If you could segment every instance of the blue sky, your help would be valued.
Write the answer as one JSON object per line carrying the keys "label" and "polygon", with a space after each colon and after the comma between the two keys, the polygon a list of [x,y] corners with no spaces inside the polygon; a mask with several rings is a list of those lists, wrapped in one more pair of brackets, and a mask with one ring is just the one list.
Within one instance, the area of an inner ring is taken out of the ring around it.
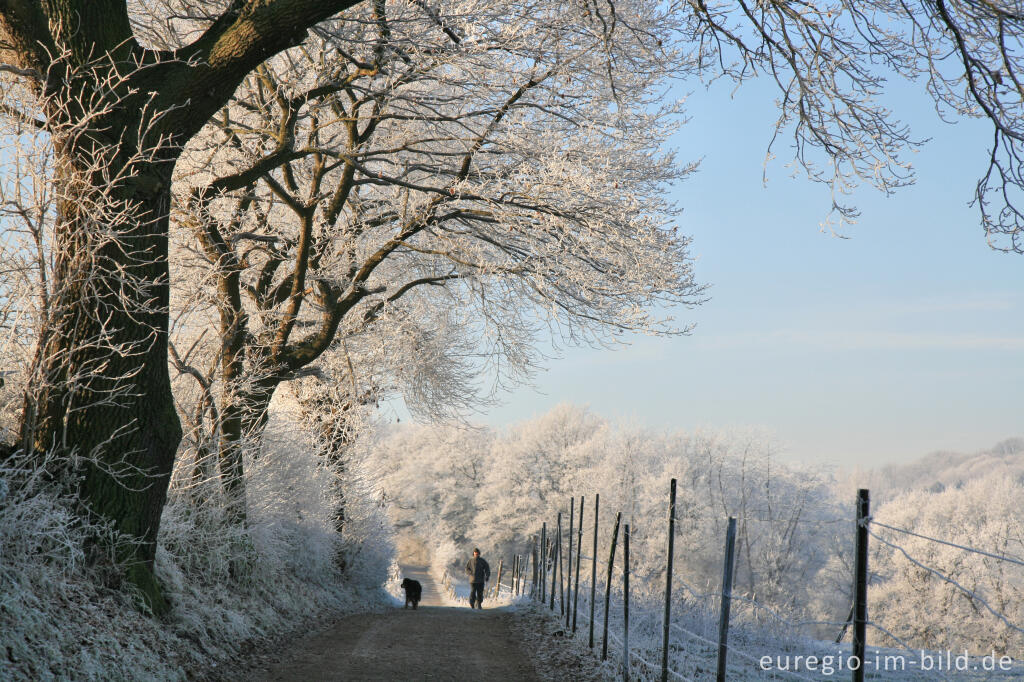
{"label": "blue sky", "polygon": [[481,417],[498,426],[543,413],[559,402],[586,404],[603,416],[672,429],[755,427],[771,433],[789,460],[871,466],[910,460],[937,449],[976,451],[1009,436],[1024,435],[1021,389],[1024,384],[1024,257],[993,252],[986,244],[975,209],[968,206],[977,176],[984,168],[988,132],[984,124],[968,122],[953,126],[940,123],[929,103],[902,84],[889,101],[919,136],[934,139],[911,159],[918,173],[917,183],[889,199],[869,189],[855,195],[863,215],[842,240],[818,229],[831,203],[826,189],[790,175],[783,147],[769,169],[767,187],[762,184],[762,163],[775,115],[772,92],[756,85],[730,98],[727,88],[694,92],[688,102],[692,120],[673,141],[682,160],[702,159],[700,172],[677,187],[673,195],[684,209],[680,230],[693,236],[698,278],[712,285],[711,300],[699,309],[679,312],[679,319],[698,323],[692,336],[673,339],[638,338],[630,348],[613,351],[571,348],[538,375],[536,389],[525,388],[508,395],[504,404]]}

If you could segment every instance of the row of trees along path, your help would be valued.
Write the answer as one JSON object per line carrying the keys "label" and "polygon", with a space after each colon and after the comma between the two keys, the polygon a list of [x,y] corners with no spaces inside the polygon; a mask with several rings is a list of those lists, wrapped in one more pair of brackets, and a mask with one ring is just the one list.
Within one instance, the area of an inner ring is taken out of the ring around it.
{"label": "row of trees along path", "polygon": [[298,641],[285,658],[269,668],[252,675],[252,679],[283,682],[314,680],[516,680],[526,682],[540,679],[522,642],[511,625],[512,616],[508,610],[499,608],[472,609],[452,602],[423,566],[403,566],[402,575],[419,581],[423,587],[423,598],[418,609],[393,609],[380,613],[352,615],[341,619],[329,627]]}
{"label": "row of trees along path", "polygon": [[[0,271],[0,304],[37,299],[11,318],[29,320],[17,360],[23,403],[0,457],[27,456],[26,469],[66,482],[78,513],[137,541],[109,547],[154,614],[169,609],[153,572],[160,521],[183,432],[168,364],[201,380],[203,407],[216,401],[208,378],[172,351],[172,315],[172,274],[189,262],[180,251],[205,253],[204,272],[218,278],[196,330],[220,318],[220,337],[207,349],[210,368],[220,367],[217,456],[230,518],[245,523],[242,435],[260,431],[276,387],[320,369],[311,365],[388,312],[403,332],[388,338],[389,351],[424,310],[402,308],[425,290],[444,291],[430,308],[460,331],[446,377],[471,376],[477,346],[509,348],[495,353],[518,377],[540,358],[530,350],[544,319],[567,340],[601,343],[626,332],[685,334],[659,310],[702,303],[704,288],[694,280],[688,239],[670,230],[678,209],[660,191],[693,170],[659,149],[685,111],[663,98],[670,82],[744,81],[768,73],[782,103],[772,140],[789,140],[798,169],[830,187],[840,224],[858,214],[838,199],[864,183],[886,194],[913,182],[912,166],[903,158],[922,144],[879,96],[890,77],[924,87],[947,118],[984,118],[991,124],[991,146],[982,156],[974,202],[991,245],[1024,253],[1024,115],[1021,59],[1024,16],[1017,3],[896,2],[768,4],[754,12],[745,3],[503,2],[399,2],[347,0],[160,0],[0,0],[0,121],[15,124],[14,141],[37,131],[46,142],[30,155],[45,192],[4,209],[33,234],[30,296],[10,295],[6,280],[22,292],[21,269]],[[300,55],[323,55],[329,71],[284,88],[275,74],[289,71]],[[178,249],[171,227],[191,230],[200,246]],[[204,132],[219,119],[224,148],[203,146]],[[253,164],[217,173],[229,149]],[[463,394],[446,389],[427,392],[432,409]],[[279,131],[276,136],[242,134],[245,128]],[[274,234],[286,214],[294,230]],[[194,149],[210,152],[196,170]],[[435,357],[411,343],[414,357]],[[11,186],[33,186],[25,175]]]}

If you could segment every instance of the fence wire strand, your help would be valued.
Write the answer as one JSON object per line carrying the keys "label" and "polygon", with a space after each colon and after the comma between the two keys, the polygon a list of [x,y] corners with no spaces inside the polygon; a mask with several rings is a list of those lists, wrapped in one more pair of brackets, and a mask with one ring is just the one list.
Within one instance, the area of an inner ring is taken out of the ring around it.
{"label": "fence wire strand", "polygon": [[879,541],[903,554],[905,558],[915,565],[925,570],[958,589],[970,598],[980,603],[985,609],[1011,629],[1024,635],[1024,629],[1011,622],[1001,613],[992,608],[987,601],[975,592],[963,586],[954,579],[922,563],[910,555],[904,548],[881,537],[868,529],[869,534]]}
{"label": "fence wire strand", "polygon": [[1024,560],[997,554],[971,547],[932,537],[918,533],[909,530],[888,525],[869,517],[868,524],[878,526],[890,530],[959,549],[965,551],[985,556],[1002,561],[1022,566],[1024,566]]}
{"label": "fence wire strand", "polygon": [[[900,645],[904,650],[912,652],[915,650],[906,643],[906,642],[882,626],[872,621],[867,621],[864,623],[878,630]],[[940,670],[938,672],[940,677],[944,680],[949,680],[950,678]]]}
{"label": "fence wire strand", "polygon": [[[716,649],[719,647],[719,643],[692,632],[675,623],[671,623],[671,627],[676,629],[692,638],[710,645]],[[726,650],[758,665],[759,669],[761,660],[730,644]],[[811,680],[811,682],[819,682],[813,678],[792,671],[778,669],[773,671],[774,672],[792,676],[798,679]]]}

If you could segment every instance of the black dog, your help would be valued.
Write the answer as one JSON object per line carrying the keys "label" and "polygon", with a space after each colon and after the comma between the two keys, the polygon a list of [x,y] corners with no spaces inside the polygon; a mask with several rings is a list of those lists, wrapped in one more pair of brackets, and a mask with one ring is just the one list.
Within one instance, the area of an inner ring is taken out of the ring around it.
{"label": "black dog", "polygon": [[406,578],[402,582],[402,587],[405,591],[405,604],[404,608],[408,607],[411,602],[412,608],[416,609],[421,598],[422,592],[422,586],[418,581]]}

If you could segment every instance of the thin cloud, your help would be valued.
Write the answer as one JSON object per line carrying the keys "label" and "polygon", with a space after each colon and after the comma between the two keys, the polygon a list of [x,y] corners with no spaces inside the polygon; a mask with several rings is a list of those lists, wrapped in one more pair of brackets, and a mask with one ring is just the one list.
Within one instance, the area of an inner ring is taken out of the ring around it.
{"label": "thin cloud", "polygon": [[908,315],[1012,311],[1019,310],[1022,304],[1020,296],[1009,293],[1003,293],[994,295],[982,294],[960,298],[938,297],[911,301],[889,302],[872,305],[873,311],[877,313]]}
{"label": "thin cloud", "polygon": [[698,345],[705,349],[798,349],[839,351],[912,350],[982,351],[1024,352],[1024,336],[1008,336],[977,334],[935,334],[914,332],[862,331],[850,332],[787,330],[775,330],[768,332],[703,338]]}

